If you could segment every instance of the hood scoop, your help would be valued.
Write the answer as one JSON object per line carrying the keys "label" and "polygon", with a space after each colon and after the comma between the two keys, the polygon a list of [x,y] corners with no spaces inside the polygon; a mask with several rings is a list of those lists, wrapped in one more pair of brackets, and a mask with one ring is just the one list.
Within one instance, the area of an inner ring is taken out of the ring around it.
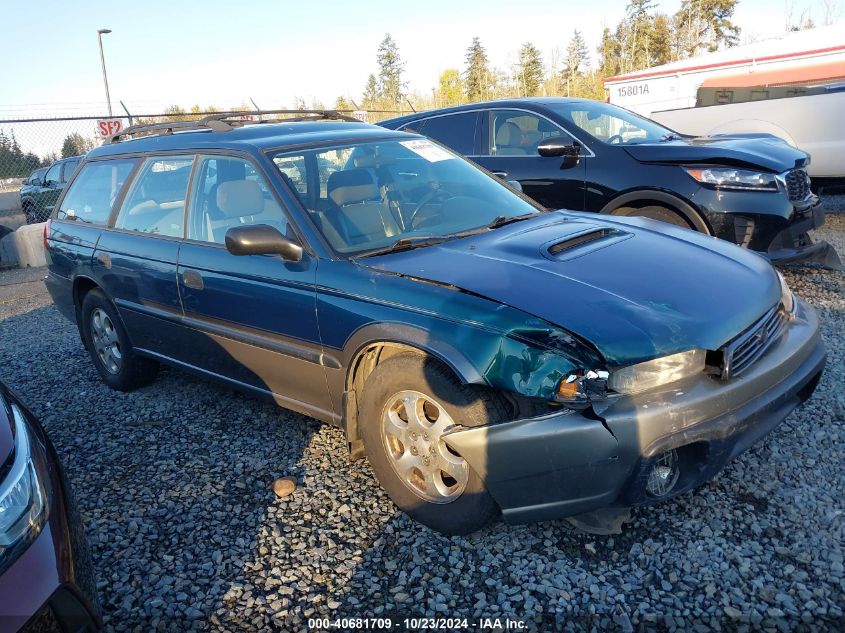
{"label": "hood scoop", "polygon": [[548,259],[555,261],[562,261],[572,259],[631,237],[630,233],[619,229],[607,227],[596,227],[546,243],[541,248],[541,254]]}

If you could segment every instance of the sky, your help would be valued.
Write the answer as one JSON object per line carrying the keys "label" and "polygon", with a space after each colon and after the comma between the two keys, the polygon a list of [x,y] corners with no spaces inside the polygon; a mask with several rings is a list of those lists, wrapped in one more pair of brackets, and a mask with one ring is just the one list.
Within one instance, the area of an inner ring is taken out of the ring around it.
{"label": "sky", "polygon": [[[480,37],[494,66],[507,70],[515,63],[520,45],[528,40],[537,45],[548,63],[555,48],[563,52],[574,28],[581,30],[593,52],[605,25],[613,27],[624,15],[626,0],[429,0],[425,2],[324,0],[176,1],[145,0],[138,2],[0,0],[0,35],[5,53],[0,63],[0,119],[78,114],[98,115],[106,111],[96,29],[109,27],[113,32],[103,37],[111,98],[116,112],[122,99],[134,114],[155,113],[170,104],[230,107],[253,100],[263,109],[293,107],[296,96],[309,103],[316,98],[330,108],[339,94],[359,100],[368,74],[376,72],[376,50],[385,33],[391,33],[399,46],[410,91],[431,92],[444,68],[463,67],[465,52],[474,35]],[[822,0],[740,0],[734,19],[745,35],[758,39],[783,32],[788,5],[796,15],[808,8],[818,24],[822,18]],[[680,0],[658,0],[658,9],[672,14],[680,7]]]}

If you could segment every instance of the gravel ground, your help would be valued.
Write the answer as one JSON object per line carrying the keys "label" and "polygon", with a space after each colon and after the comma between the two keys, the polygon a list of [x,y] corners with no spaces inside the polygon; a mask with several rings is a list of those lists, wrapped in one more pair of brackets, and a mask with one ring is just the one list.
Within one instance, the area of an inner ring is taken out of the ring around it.
{"label": "gravel ground", "polygon": [[[844,630],[845,590],[843,570],[845,381],[845,274],[800,267],[785,272],[794,290],[820,310],[830,363],[815,396],[764,441],[736,460],[714,481],[674,501],[637,510],[621,536],[599,537],[571,532],[564,521],[514,527],[499,523],[471,537],[446,538],[414,523],[395,510],[364,461],[348,461],[342,432],[169,369],[152,385],[129,395],[109,391],[98,379],[73,327],[53,308],[36,271],[0,272],[0,377],[18,391],[48,429],[73,483],[94,553],[107,631],[305,629],[309,616],[465,616],[474,631],[479,617],[513,617],[534,629],[693,630]],[[845,256],[845,216],[834,216],[821,234]],[[274,478],[293,475],[299,484],[292,496],[278,500],[270,489]]]}

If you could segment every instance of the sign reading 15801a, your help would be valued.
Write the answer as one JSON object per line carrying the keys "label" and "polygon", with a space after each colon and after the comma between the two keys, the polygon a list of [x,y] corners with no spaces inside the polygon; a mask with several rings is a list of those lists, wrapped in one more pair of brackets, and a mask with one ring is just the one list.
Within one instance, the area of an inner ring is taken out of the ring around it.
{"label": "sign reading 15801a", "polygon": [[119,134],[123,128],[123,124],[121,119],[114,118],[112,119],[107,119],[97,120],[96,130],[99,135],[106,138]]}
{"label": "sign reading 15801a", "polygon": [[628,97],[632,96],[645,95],[649,94],[649,87],[648,83],[641,83],[637,84],[631,84],[618,87],[618,97]]}

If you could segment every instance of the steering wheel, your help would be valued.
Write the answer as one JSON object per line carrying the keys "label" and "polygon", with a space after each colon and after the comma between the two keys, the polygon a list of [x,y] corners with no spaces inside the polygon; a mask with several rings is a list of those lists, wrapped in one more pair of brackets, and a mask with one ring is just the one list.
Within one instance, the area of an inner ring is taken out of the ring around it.
{"label": "steering wheel", "polygon": [[420,200],[410,213],[408,223],[409,227],[415,227],[414,221],[418,213],[424,206],[441,197],[445,199],[447,198],[454,197],[452,193],[444,189],[438,188],[434,188],[422,196]]}
{"label": "steering wheel", "polygon": [[617,144],[622,143],[624,142],[624,138],[619,134],[615,134],[608,138],[606,142],[610,144]]}

